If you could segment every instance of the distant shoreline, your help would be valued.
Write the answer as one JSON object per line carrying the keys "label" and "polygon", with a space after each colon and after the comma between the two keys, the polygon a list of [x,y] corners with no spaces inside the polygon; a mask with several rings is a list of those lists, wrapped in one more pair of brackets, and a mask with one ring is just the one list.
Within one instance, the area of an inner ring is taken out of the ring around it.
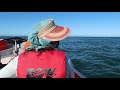
{"label": "distant shoreline", "polygon": [[[81,37],[86,38],[120,38],[120,35],[119,37],[115,36],[117,37],[113,36],[68,36],[71,37],[79,37],[83,38]],[[0,36],[1,37],[28,37],[26,36],[9,36],[5,35],[7,36],[3,35],[5,36]]]}
{"label": "distant shoreline", "polygon": [[111,36],[68,36],[71,37],[78,37],[91,38],[120,38],[120,35],[119,37]]}

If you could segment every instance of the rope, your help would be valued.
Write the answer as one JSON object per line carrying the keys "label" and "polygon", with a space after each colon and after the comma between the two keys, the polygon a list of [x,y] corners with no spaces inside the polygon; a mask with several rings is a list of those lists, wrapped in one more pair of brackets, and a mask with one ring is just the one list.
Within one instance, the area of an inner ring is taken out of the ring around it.
{"label": "rope", "polygon": [[17,56],[18,56],[18,51],[16,39],[15,41],[14,39],[15,43],[15,50],[14,48],[13,53],[8,63],[12,60]]}

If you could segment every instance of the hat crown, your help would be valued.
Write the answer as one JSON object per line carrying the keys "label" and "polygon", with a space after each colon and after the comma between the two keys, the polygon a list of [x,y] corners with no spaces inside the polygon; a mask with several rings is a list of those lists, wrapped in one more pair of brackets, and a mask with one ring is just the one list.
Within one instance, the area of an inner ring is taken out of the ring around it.
{"label": "hat crown", "polygon": [[38,31],[42,31],[43,28],[48,27],[49,28],[55,25],[54,20],[52,19],[46,19],[48,20],[44,20],[42,21],[33,28],[33,30]]}
{"label": "hat crown", "polygon": [[38,34],[37,33],[38,38],[51,41],[57,41],[61,40],[65,38],[69,35],[70,31],[70,29],[62,26],[55,25],[54,20],[50,18],[51,19],[47,19],[40,22],[36,27],[37,32]]}

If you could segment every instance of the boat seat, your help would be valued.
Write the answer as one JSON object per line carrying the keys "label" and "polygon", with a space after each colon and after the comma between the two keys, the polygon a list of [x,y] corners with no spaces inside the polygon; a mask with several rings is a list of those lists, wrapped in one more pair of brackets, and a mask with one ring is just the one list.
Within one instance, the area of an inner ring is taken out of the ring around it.
{"label": "boat seat", "polygon": [[8,49],[8,46],[6,45],[1,45],[0,47],[0,51],[7,49]]}
{"label": "boat seat", "polygon": [[6,40],[0,40],[0,51],[7,49],[8,49],[8,46]]}

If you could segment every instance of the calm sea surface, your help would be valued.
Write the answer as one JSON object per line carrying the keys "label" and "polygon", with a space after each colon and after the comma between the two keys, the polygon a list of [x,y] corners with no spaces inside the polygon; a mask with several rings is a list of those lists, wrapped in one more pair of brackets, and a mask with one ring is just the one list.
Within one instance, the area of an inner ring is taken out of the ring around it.
{"label": "calm sea surface", "polygon": [[[87,77],[90,78],[120,78],[120,38],[118,37],[68,37],[60,42],[60,44],[59,49],[64,50],[67,54],[67,55],[72,61],[76,69],[78,70]],[[9,38],[7,37],[0,37],[1,38]],[[28,38],[26,37],[21,37],[24,38]]]}

